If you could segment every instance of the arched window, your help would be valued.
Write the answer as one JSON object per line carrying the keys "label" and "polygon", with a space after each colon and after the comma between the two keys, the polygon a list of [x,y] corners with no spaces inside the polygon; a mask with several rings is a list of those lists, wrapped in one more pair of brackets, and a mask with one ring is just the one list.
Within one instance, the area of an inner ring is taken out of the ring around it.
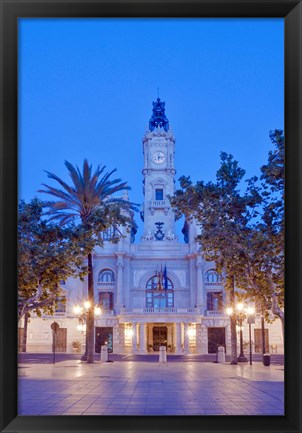
{"label": "arched window", "polygon": [[212,284],[216,284],[221,285],[222,281],[222,278],[220,274],[218,274],[216,270],[212,269],[211,269],[207,271],[205,275],[205,283],[210,285]]}
{"label": "arched window", "polygon": [[158,276],[153,276],[147,281],[146,288],[146,308],[170,308],[174,307],[174,295],[173,284],[171,280],[167,277],[163,279],[161,287],[158,286]]}
{"label": "arched window", "polygon": [[104,269],[99,272],[98,281],[99,283],[108,284],[113,284],[115,280],[113,271],[109,269]]}
{"label": "arched window", "polygon": [[116,229],[114,227],[110,227],[103,231],[102,231],[100,235],[103,240],[105,241],[109,241],[114,238],[116,237],[117,233]]}

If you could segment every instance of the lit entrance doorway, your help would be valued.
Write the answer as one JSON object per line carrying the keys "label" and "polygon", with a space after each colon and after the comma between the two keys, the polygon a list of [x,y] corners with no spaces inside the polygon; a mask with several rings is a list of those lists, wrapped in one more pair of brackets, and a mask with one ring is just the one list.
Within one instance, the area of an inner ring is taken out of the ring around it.
{"label": "lit entrance doorway", "polygon": [[217,350],[218,346],[224,346],[224,348],[226,348],[225,341],[225,328],[223,327],[215,327],[211,328],[208,328],[208,353],[217,353]]}
{"label": "lit entrance doorway", "polygon": [[153,350],[155,351],[159,351],[160,346],[166,346],[167,348],[167,327],[165,326],[154,326],[153,329]]}
{"label": "lit entrance doorway", "polygon": [[101,347],[106,344],[108,348],[108,352],[111,353],[113,352],[113,327],[96,327],[95,330],[95,350],[96,354],[101,352]]}

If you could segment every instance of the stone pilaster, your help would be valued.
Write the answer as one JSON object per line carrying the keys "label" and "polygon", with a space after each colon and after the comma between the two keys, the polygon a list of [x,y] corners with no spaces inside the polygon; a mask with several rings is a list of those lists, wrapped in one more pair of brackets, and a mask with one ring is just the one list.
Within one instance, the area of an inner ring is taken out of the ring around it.
{"label": "stone pilaster", "polygon": [[184,323],[184,353],[189,353],[189,343],[188,328],[188,324],[186,323]]}
{"label": "stone pilaster", "polygon": [[124,303],[123,300],[123,271],[124,265],[122,256],[118,256],[117,266],[118,270],[117,275],[117,297],[115,307],[116,312],[119,313],[121,308],[122,308]]}
{"label": "stone pilaster", "polygon": [[202,268],[201,257],[199,256],[198,255],[196,264],[197,278],[197,285],[196,283],[197,289],[196,287],[197,292],[196,301],[196,305],[199,310],[203,315],[205,310],[204,305],[203,286],[203,279]]}
{"label": "stone pilaster", "polygon": [[134,322],[132,324],[133,337],[132,335],[132,353],[136,353],[137,351],[137,324],[138,323]]}
{"label": "stone pilaster", "polygon": [[228,321],[228,323],[225,328],[225,332],[226,346],[226,354],[231,354],[231,330],[230,321]]}
{"label": "stone pilaster", "polygon": [[176,323],[176,341],[175,339],[176,344],[175,353],[179,353],[178,354],[182,353],[182,349],[181,344],[182,344],[181,340],[181,323]]}
{"label": "stone pilaster", "polygon": [[143,321],[141,324],[140,322],[140,348],[139,352],[142,353],[147,353],[146,342],[146,325]]}
{"label": "stone pilaster", "polygon": [[193,256],[190,256],[189,262],[190,270],[190,307],[193,308],[195,307],[196,303],[196,283],[195,274],[196,274],[194,265],[195,259]]}

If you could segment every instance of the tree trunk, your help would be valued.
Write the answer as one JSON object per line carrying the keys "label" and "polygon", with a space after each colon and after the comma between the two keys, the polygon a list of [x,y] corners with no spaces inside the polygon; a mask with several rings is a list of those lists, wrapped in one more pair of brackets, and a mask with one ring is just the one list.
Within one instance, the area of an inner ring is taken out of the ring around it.
{"label": "tree trunk", "polygon": [[27,335],[28,323],[29,315],[27,311],[26,311],[24,315],[24,323],[23,332],[21,348],[21,352],[26,352],[27,350]]}
{"label": "tree trunk", "polygon": [[88,300],[90,303],[90,308],[88,309],[86,321],[87,345],[88,345],[87,350],[87,363],[94,363],[94,351],[95,353],[94,344],[94,293],[93,274],[92,253],[88,253]]}
{"label": "tree trunk", "polygon": [[[230,317],[231,344],[231,355],[232,361],[231,359],[231,364],[237,364],[237,355],[238,357],[237,350],[237,339],[236,322],[236,318],[234,314]],[[235,308],[235,281],[234,276],[231,276],[231,288],[229,292],[229,298],[230,304],[232,307],[234,311]]]}

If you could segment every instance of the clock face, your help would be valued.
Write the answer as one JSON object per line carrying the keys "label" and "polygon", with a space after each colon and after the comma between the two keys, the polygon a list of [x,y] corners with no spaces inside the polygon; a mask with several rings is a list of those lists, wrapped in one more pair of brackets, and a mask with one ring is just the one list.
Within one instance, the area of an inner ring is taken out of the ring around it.
{"label": "clock face", "polygon": [[152,157],[153,162],[157,164],[162,164],[165,160],[165,154],[163,152],[157,151],[159,152],[155,152]]}

